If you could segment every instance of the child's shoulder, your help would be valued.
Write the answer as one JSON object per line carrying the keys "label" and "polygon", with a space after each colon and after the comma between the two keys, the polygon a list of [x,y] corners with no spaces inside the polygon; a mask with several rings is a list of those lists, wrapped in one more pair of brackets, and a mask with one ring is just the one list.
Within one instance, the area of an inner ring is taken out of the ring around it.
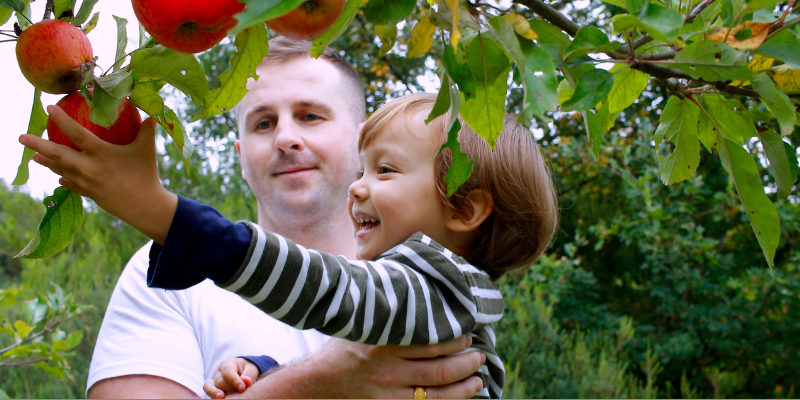
{"label": "child's shoulder", "polygon": [[412,252],[424,260],[429,261],[433,260],[454,265],[465,272],[489,276],[484,271],[471,264],[463,258],[434,240],[420,231],[411,236],[402,243],[389,250],[380,256],[380,258],[387,258],[398,253],[407,256]]}

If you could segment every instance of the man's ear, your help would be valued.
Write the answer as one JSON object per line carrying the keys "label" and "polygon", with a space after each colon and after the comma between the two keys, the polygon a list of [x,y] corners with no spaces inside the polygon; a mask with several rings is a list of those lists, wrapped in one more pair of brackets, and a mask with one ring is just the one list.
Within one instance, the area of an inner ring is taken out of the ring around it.
{"label": "man's ear", "polygon": [[239,154],[240,161],[240,166],[242,170],[242,178],[246,180],[245,175],[245,168],[244,163],[241,162],[242,161],[241,148],[240,140],[238,138],[234,143],[238,156]]}
{"label": "man's ear", "polygon": [[454,232],[469,232],[478,228],[491,214],[493,210],[493,200],[490,194],[484,190],[476,189],[469,193],[467,197],[467,201],[462,210],[452,215],[445,223],[447,229]]}

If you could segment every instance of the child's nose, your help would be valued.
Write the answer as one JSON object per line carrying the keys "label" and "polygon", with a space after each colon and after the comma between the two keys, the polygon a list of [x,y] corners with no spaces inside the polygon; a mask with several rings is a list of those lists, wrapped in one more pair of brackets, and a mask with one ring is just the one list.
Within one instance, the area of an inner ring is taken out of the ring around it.
{"label": "child's nose", "polygon": [[349,188],[349,195],[353,200],[357,200],[362,201],[366,199],[368,195],[368,192],[363,178],[361,178],[351,184]]}

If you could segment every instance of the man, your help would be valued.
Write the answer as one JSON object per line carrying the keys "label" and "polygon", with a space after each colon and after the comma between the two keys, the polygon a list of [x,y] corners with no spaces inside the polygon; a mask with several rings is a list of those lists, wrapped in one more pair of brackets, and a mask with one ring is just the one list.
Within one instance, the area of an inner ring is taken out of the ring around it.
{"label": "man", "polygon": [[[238,356],[268,355],[282,365],[242,393],[249,397],[377,397],[412,398],[416,387],[425,387],[430,398],[471,397],[481,388],[480,378],[467,378],[483,363],[479,354],[472,352],[446,358],[434,358],[467,348],[466,338],[431,346],[373,347],[329,338],[315,331],[299,331],[269,317],[245,301],[207,281],[188,290],[168,292],[146,288],[149,244],[139,251],[126,266],[112,297],[97,340],[86,390],[91,398],[154,397],[202,397],[204,380],[211,378],[222,360]],[[235,144],[241,158],[242,175],[257,197],[258,223],[307,247],[355,258],[355,241],[346,203],[348,185],[355,180],[358,167],[356,146],[358,131],[365,118],[364,93],[356,72],[331,48],[318,60],[309,58],[309,43],[278,39],[271,41],[270,55],[258,69],[260,80],[247,84],[250,91],[236,109],[240,138]]]}

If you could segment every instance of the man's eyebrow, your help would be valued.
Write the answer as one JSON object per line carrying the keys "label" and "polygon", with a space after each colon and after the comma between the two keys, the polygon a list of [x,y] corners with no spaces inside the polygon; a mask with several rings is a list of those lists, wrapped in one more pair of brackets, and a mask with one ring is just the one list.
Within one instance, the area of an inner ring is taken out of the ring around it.
{"label": "man's eyebrow", "polygon": [[333,108],[326,103],[310,100],[301,100],[297,101],[293,104],[294,108],[315,109],[327,114],[333,114]]}
{"label": "man's eyebrow", "polygon": [[251,115],[261,113],[266,111],[270,109],[270,108],[265,105],[259,105],[247,111],[247,113],[245,116],[244,121],[247,121],[250,117]]}

